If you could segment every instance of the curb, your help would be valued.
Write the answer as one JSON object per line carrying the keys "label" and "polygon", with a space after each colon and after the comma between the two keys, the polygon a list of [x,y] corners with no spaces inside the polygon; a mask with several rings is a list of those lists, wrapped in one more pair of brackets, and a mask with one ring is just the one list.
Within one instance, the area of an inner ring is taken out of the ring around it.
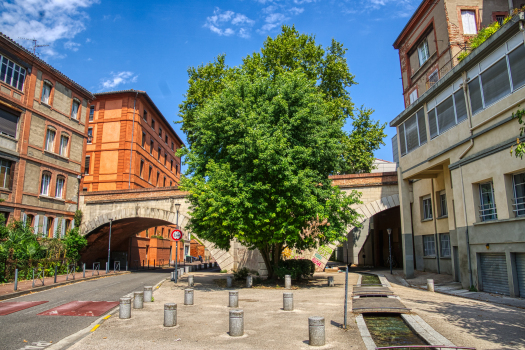
{"label": "curb", "polygon": [[54,283],[50,285],[38,287],[28,290],[21,291],[10,293],[11,294],[0,295],[0,300],[6,300],[22,296],[28,294],[36,293],[42,291],[71,284],[87,281],[108,277],[117,276],[125,274],[130,274],[130,271],[122,271],[122,272],[104,275],[100,275],[74,280],[66,281],[58,283]]}

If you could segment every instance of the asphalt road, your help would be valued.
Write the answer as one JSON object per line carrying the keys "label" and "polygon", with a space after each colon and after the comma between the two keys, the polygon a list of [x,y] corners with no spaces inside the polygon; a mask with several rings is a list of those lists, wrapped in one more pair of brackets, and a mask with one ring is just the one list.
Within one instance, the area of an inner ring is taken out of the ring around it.
{"label": "asphalt road", "polygon": [[5,301],[49,301],[40,305],[0,317],[0,349],[11,350],[22,349],[34,342],[56,342],[90,325],[97,317],[65,316],[37,316],[37,314],[50,309],[72,301],[119,301],[120,298],[129,293],[142,290],[145,285],[153,286],[162,280],[170,276],[169,270],[151,270],[81,282],[7,300]]}

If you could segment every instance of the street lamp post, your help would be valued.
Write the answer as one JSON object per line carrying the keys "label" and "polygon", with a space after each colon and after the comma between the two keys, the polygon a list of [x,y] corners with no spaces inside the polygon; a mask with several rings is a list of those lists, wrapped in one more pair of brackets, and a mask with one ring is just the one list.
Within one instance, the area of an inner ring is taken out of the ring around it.
{"label": "street lamp post", "polygon": [[110,273],[109,272],[110,258],[110,246],[111,242],[112,224],[112,220],[114,219],[108,219],[110,220],[109,233],[108,250],[108,261],[106,267],[106,274]]}
{"label": "street lamp post", "polygon": [[[175,281],[173,282],[177,283],[178,281],[178,239],[176,242],[175,267],[174,278]],[[178,225],[179,213],[180,203],[176,203],[178,204],[175,204],[177,214],[176,219],[176,223],[177,229],[179,229]]]}
{"label": "street lamp post", "polygon": [[392,229],[390,228],[387,229],[389,240],[389,251],[390,269],[390,273],[392,274],[393,263],[392,260],[391,243],[391,237]]}

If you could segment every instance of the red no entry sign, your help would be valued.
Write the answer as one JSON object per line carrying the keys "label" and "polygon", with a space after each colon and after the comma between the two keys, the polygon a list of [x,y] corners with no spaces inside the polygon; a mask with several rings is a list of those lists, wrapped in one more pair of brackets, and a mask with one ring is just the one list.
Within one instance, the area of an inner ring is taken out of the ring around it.
{"label": "red no entry sign", "polygon": [[182,231],[178,229],[174,229],[170,234],[170,239],[173,241],[179,241],[182,237]]}

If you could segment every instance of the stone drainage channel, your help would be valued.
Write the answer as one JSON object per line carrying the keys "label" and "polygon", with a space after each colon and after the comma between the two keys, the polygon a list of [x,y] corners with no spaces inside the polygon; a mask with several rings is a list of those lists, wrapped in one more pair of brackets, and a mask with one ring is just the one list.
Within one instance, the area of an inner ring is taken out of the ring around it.
{"label": "stone drainage channel", "polygon": [[352,311],[357,314],[356,321],[361,335],[368,350],[385,349],[476,349],[471,347],[457,347],[450,341],[437,332],[420,317],[406,307],[390,288],[390,284],[384,276],[367,274],[362,274],[353,288]]}

